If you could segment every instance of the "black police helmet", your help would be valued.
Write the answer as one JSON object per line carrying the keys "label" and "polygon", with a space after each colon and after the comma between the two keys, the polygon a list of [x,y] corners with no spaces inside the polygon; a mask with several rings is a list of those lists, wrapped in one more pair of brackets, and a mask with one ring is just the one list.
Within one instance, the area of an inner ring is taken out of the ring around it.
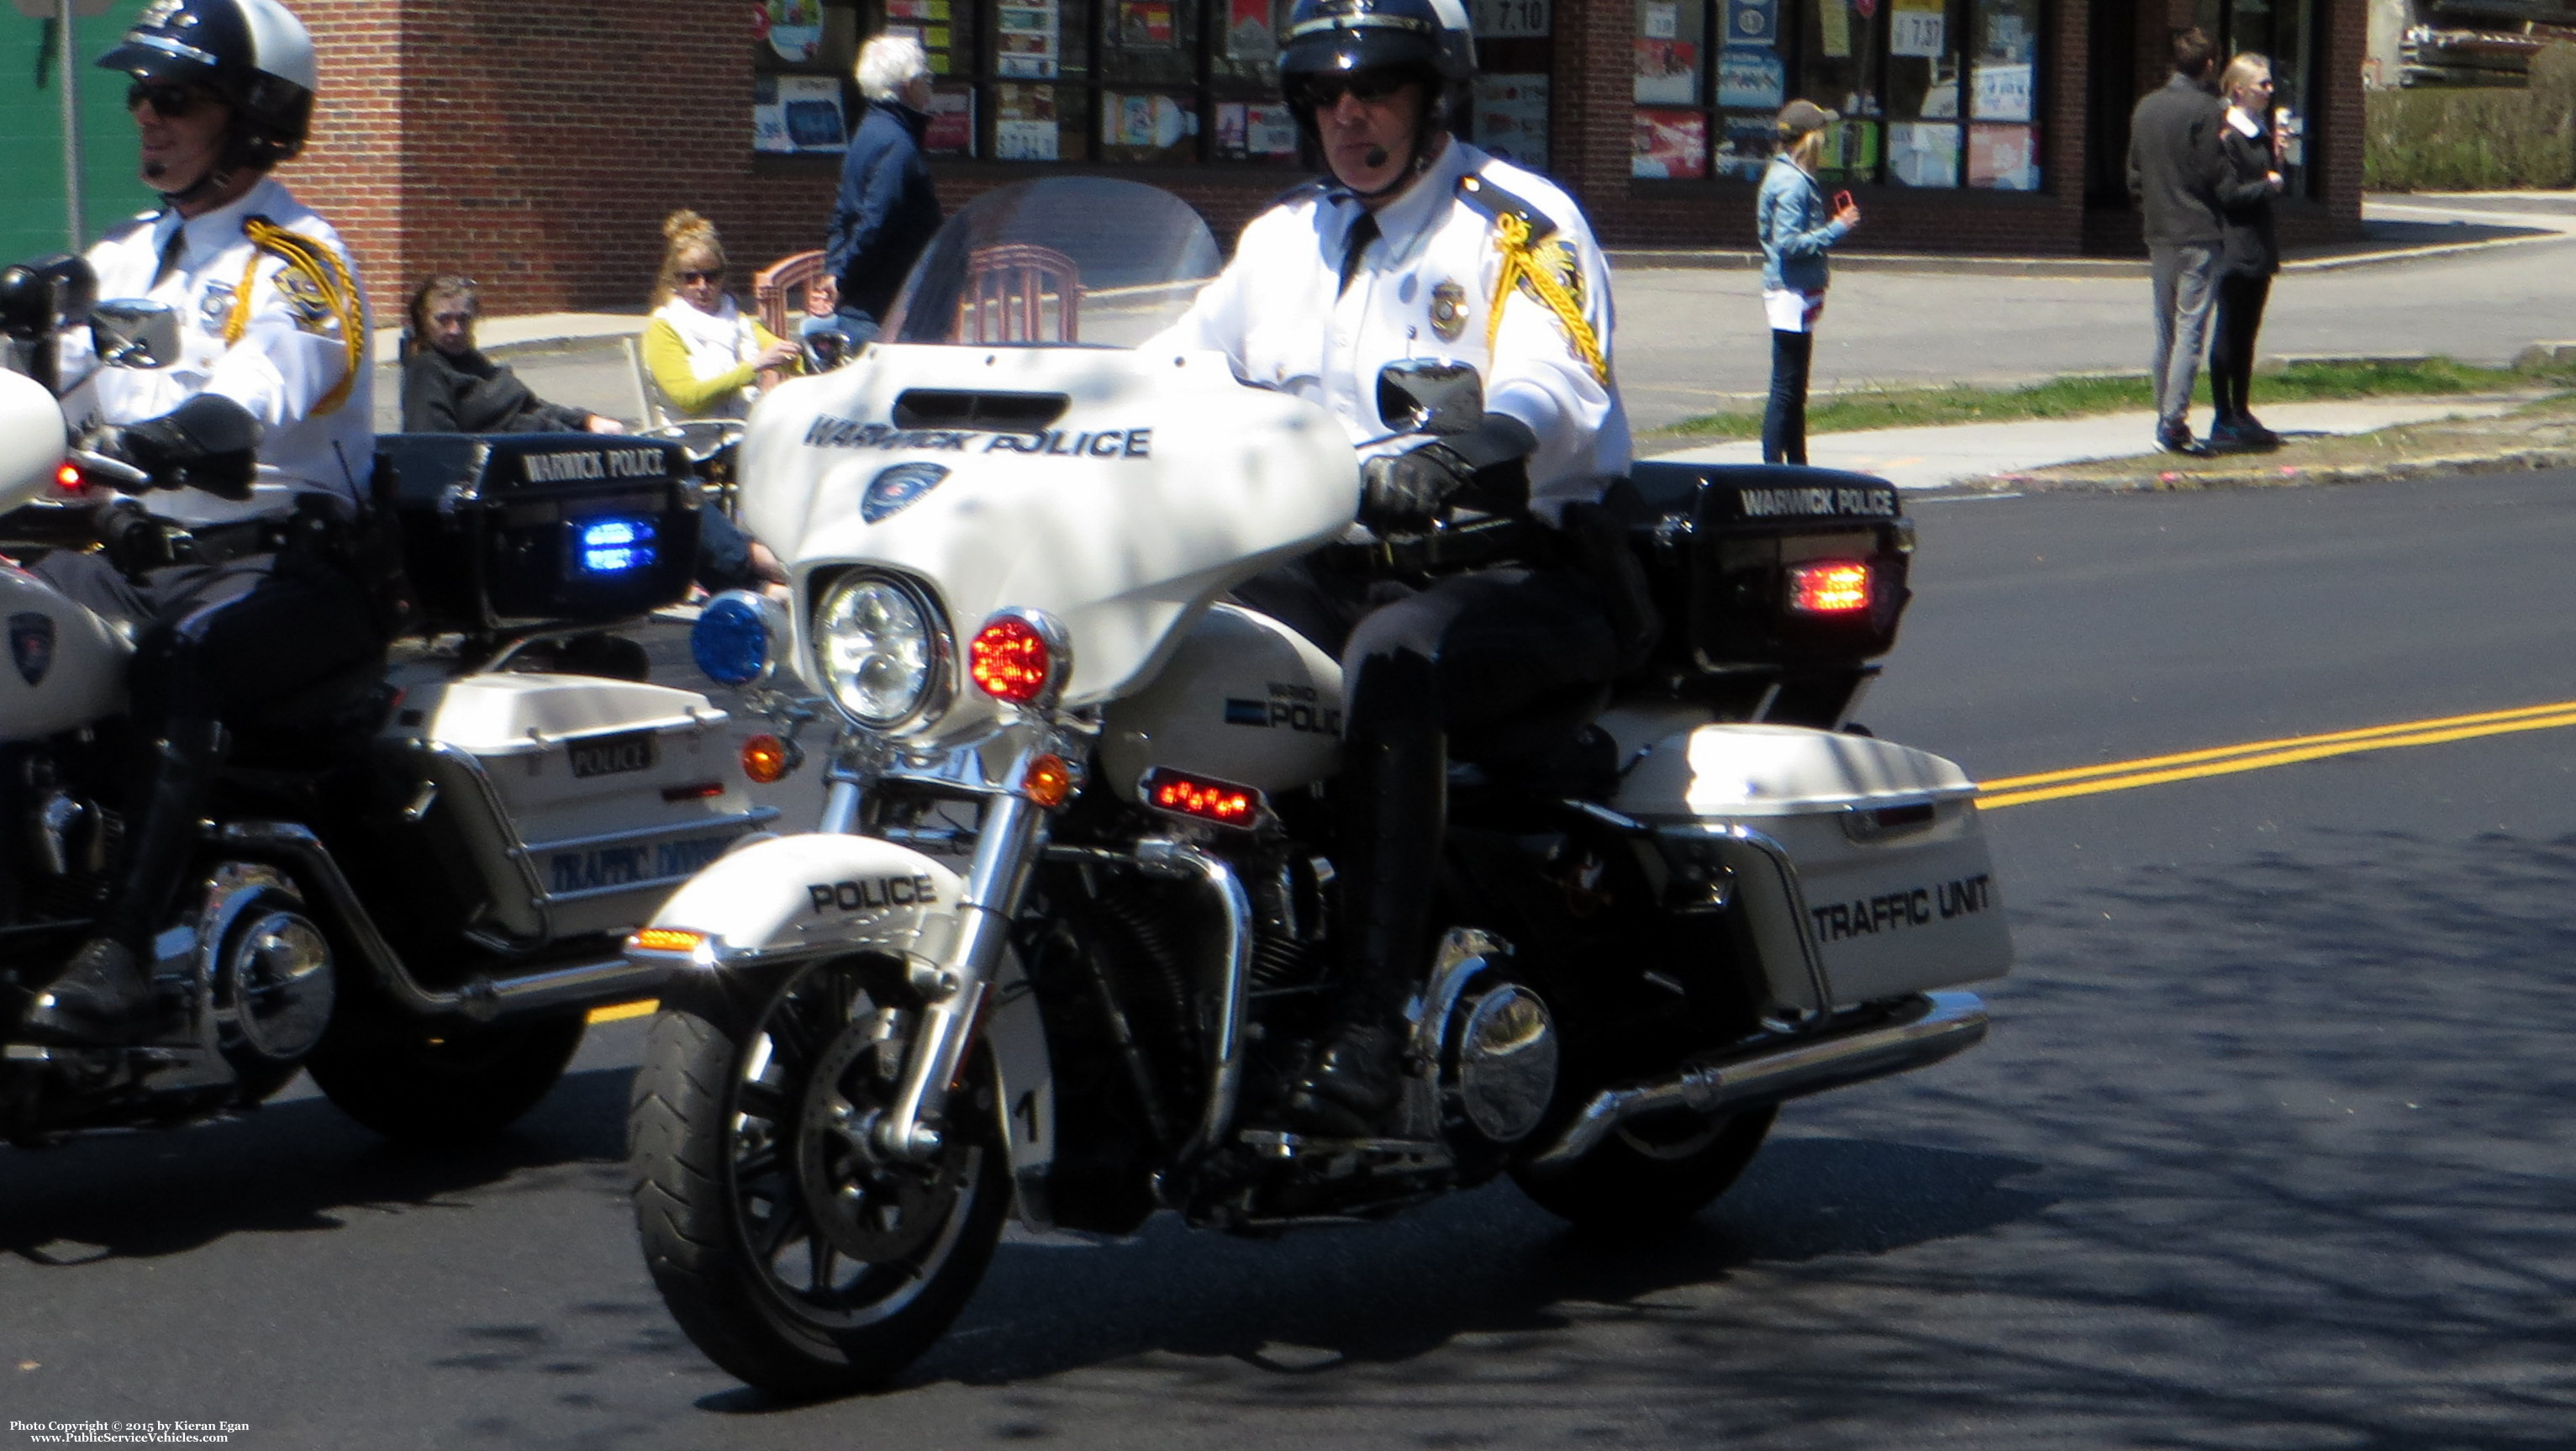
{"label": "black police helmet", "polygon": [[236,160],[264,167],[293,158],[307,140],[316,79],[313,45],[306,27],[277,0],[154,0],[121,42],[98,60],[98,68],[124,72],[141,81],[202,86],[232,107]]}
{"label": "black police helmet", "polygon": [[1303,77],[1374,69],[1417,72],[1437,91],[1443,108],[1462,106],[1476,70],[1473,36],[1463,0],[1296,0],[1279,63],[1283,92],[1302,123],[1310,124],[1300,82]]}

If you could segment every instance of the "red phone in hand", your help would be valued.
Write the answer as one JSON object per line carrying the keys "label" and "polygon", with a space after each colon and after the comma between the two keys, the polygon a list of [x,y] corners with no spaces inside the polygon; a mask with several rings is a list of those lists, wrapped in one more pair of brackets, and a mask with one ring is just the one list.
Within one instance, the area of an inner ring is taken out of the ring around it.
{"label": "red phone in hand", "polygon": [[1854,204],[1852,193],[1847,190],[1842,190],[1835,193],[1833,201],[1837,211],[1853,208]]}

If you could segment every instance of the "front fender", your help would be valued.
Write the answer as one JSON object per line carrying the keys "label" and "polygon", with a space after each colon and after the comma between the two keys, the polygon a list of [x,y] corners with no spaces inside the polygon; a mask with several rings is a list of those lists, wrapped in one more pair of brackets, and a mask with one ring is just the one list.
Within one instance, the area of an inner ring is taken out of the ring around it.
{"label": "front fender", "polygon": [[[965,884],[955,872],[919,851],[873,838],[842,834],[805,834],[758,841],[715,861],[669,898],[645,931],[629,941],[628,954],[640,961],[686,960],[685,972],[741,970],[765,964],[865,952],[931,965],[944,961],[956,937]],[[986,995],[981,1031],[995,1064],[999,1126],[1009,1151],[1021,1217],[1037,1228],[1046,1228],[1042,1189],[1052,1161],[1055,1118],[1051,1066],[1037,1002],[1015,952],[1003,952]],[[695,947],[652,947],[654,929],[696,935]]]}

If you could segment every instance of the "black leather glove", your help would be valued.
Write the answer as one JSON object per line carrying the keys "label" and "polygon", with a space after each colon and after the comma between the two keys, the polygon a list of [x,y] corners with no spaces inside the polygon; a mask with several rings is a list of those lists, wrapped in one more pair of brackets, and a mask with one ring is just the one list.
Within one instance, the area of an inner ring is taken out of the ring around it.
{"label": "black leather glove", "polygon": [[260,422],[231,398],[201,393],[165,415],[106,431],[95,443],[95,450],[133,465],[150,476],[149,487],[172,489],[195,487],[234,501],[250,499],[256,472],[256,450],[262,431]]}
{"label": "black leather glove", "polygon": [[1418,532],[1429,527],[1454,500],[1502,514],[1526,507],[1528,488],[1525,460],[1539,442],[1528,426],[1510,415],[1496,413],[1466,432],[1427,442],[1403,453],[1370,459],[1364,467],[1360,522],[1381,534]]}

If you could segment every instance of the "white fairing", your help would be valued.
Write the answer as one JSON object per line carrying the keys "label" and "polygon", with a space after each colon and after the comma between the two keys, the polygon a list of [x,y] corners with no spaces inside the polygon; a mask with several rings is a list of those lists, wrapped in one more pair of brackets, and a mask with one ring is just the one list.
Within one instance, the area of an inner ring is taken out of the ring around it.
{"label": "white fairing", "polygon": [[30,502],[52,484],[55,470],[65,459],[65,418],[61,407],[45,387],[24,375],[0,368],[0,512]]}
{"label": "white fairing", "polygon": [[[1844,1006],[2002,976],[2012,963],[2010,940],[1974,801],[1975,785],[1954,762],[1880,739],[1797,727],[1700,723],[1630,751],[1615,810],[1670,831],[1700,827],[1754,831],[1783,850],[1795,877],[1783,881],[1773,859],[1740,839],[1713,839],[1733,873],[1779,999],[1796,1006],[1819,1007],[1794,979],[1810,948],[1818,955],[1831,1005]],[[1612,734],[1646,719],[1617,720]]]}
{"label": "white fairing", "polygon": [[1106,782],[1125,799],[1137,800],[1137,783],[1150,768],[1163,767],[1274,793],[1300,788],[1329,776],[1338,768],[1343,691],[1339,666],[1319,649],[1274,619],[1220,603],[1192,626],[1149,687],[1114,702],[1105,713],[1098,754]]}
{"label": "white fairing", "polygon": [[7,659],[0,661],[0,741],[36,740],[98,720],[122,710],[129,643],[99,617],[34,575],[12,566],[0,565],[0,640],[6,640]]}
{"label": "white fairing", "polygon": [[[1355,518],[1358,464],[1338,423],[1311,403],[1238,384],[1222,356],[1072,348],[878,345],[841,370],[774,389],[755,410],[741,457],[744,523],[786,560],[810,609],[814,574],[857,563],[909,575],[935,592],[961,645],[990,613],[1007,605],[1046,611],[1068,628],[1075,663],[1064,697],[1073,706],[1116,698],[1159,663],[1177,628],[1223,589],[1330,539]],[[893,426],[896,399],[907,390],[1068,395],[1071,406],[1043,431],[1023,434]],[[936,486],[874,525],[860,515],[869,482],[896,463],[934,463],[950,471]],[[983,730],[994,708],[972,685],[952,677],[956,703],[929,733],[950,739]],[[809,650],[807,611],[796,613],[794,666],[819,688]]]}
{"label": "white fairing", "polygon": [[[853,835],[811,834],[754,841],[708,867],[664,905],[651,924],[705,933],[721,951],[825,955],[877,951],[925,966],[942,961],[953,938],[964,885],[957,875],[935,859],[893,843]],[[1001,1079],[999,1098],[1015,1176],[1025,1181],[1051,1163],[1055,1115],[1050,1062],[1035,997],[1014,955],[1005,950],[986,1001],[983,1032]]]}

